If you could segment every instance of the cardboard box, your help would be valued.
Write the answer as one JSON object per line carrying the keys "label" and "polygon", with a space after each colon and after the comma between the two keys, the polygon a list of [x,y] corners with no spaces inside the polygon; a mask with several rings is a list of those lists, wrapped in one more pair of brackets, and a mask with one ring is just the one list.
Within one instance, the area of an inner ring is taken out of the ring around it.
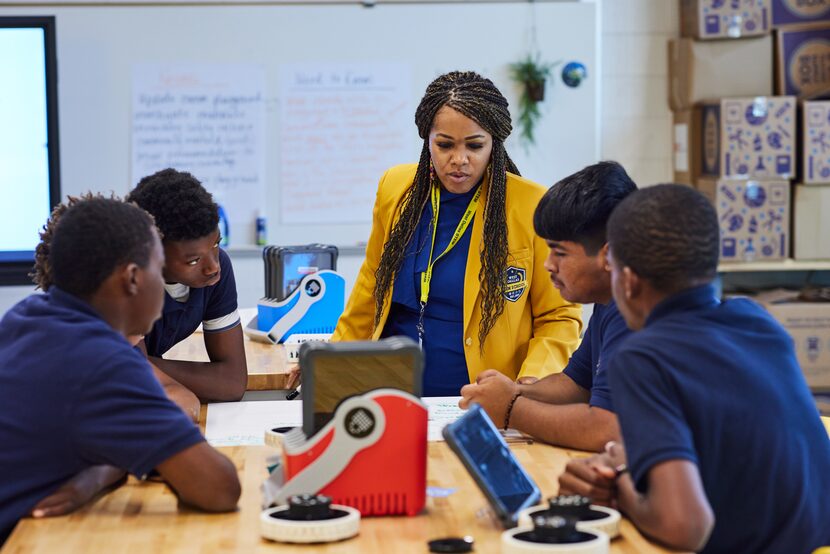
{"label": "cardboard box", "polygon": [[784,259],[789,256],[790,182],[783,180],[774,180],[768,181],[725,179],[716,180],[702,179],[697,182],[697,189],[710,199],[716,207],[720,225],[721,238],[720,259],[725,262],[745,262]]}
{"label": "cardboard box", "polygon": [[698,101],[735,96],[771,96],[773,92],[773,41],[771,35],[738,41],[696,41],[686,38],[668,41],[669,79],[669,103],[672,110],[690,109]]}
{"label": "cardboard box", "polygon": [[830,98],[830,24],[818,27],[814,26],[791,27],[781,28],[776,31],[775,78],[775,94],[796,96],[800,99],[811,99]]}
{"label": "cardboard box", "polygon": [[792,97],[761,97],[729,98],[714,102],[703,102],[701,112],[701,138],[698,146],[701,150],[701,176],[764,179],[790,178],[795,176],[796,100]]}
{"label": "cardboard box", "polygon": [[811,23],[822,21],[830,21],[830,0],[772,0],[772,26],[775,28],[784,25]]}
{"label": "cardboard box", "polygon": [[737,38],[762,35],[768,33],[771,27],[770,0],[681,0],[680,8],[681,36],[700,39],[714,39]]}
{"label": "cardboard box", "polygon": [[798,291],[785,291],[777,290],[757,295],[753,298],[763,305],[787,331],[794,341],[797,358],[809,386],[814,390],[830,390],[830,302],[802,302],[797,300]]}
{"label": "cardboard box", "polygon": [[803,260],[830,259],[830,185],[823,186],[811,185],[796,185],[794,189],[793,230],[793,258]]}
{"label": "cardboard box", "polygon": [[673,163],[674,171],[673,182],[694,186],[700,176],[701,161],[700,157],[701,149],[696,146],[700,144],[700,109],[673,111]]}
{"label": "cardboard box", "polygon": [[830,101],[808,101],[803,103],[802,116],[802,160],[803,164],[801,180],[805,184],[830,184]]}

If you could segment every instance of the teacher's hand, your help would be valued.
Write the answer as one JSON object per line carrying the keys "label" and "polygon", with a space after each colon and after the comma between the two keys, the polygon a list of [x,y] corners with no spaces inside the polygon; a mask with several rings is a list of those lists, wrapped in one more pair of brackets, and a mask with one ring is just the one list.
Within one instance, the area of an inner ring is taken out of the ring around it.
{"label": "teacher's hand", "polygon": [[474,384],[465,385],[461,390],[462,398],[459,403],[459,408],[468,409],[471,403],[479,403],[491,419],[500,427],[504,419],[508,405],[515,394],[519,392],[519,386],[513,381],[496,370],[487,370],[479,374]]}

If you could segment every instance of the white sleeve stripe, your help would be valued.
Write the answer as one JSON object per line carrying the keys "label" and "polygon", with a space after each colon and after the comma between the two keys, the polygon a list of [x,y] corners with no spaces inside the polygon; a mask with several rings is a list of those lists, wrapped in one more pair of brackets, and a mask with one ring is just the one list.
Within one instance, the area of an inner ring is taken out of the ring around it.
{"label": "white sleeve stripe", "polygon": [[212,332],[224,330],[234,326],[240,322],[240,317],[237,310],[234,310],[233,312],[221,317],[209,320],[203,321],[203,330],[206,332]]}

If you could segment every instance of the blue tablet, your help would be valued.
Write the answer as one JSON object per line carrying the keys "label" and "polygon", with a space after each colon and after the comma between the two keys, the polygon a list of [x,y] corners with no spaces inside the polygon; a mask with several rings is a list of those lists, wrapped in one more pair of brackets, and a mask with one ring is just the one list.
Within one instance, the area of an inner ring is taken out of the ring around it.
{"label": "blue tablet", "polygon": [[519,511],[538,503],[540,499],[540,490],[517,460],[499,432],[484,410],[478,404],[474,404],[461,418],[443,428],[443,435],[451,449],[455,452],[488,500],[499,519],[506,528],[515,527]]}

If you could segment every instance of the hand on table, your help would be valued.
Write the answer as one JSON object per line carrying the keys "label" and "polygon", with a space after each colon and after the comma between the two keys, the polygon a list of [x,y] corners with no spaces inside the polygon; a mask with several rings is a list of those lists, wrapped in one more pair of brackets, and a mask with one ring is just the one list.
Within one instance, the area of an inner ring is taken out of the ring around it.
{"label": "hand on table", "polygon": [[285,386],[286,389],[296,389],[300,382],[300,368],[299,364],[289,364],[288,369],[287,378]]}
{"label": "hand on table", "polygon": [[605,445],[605,452],[585,458],[572,459],[567,465],[564,473],[559,476],[559,495],[571,495],[576,494],[588,497],[595,503],[616,508],[617,494],[616,480],[620,472],[627,471],[625,453],[621,444],[611,441]]}
{"label": "hand on table", "polygon": [[100,493],[114,485],[120,485],[119,481],[125,477],[125,471],[111,466],[100,465],[88,468],[80,472],[65,483],[57,490],[39,502],[32,510],[30,516],[37,518],[59,516],[73,512],[88,502]]}
{"label": "hand on table", "polygon": [[462,398],[459,403],[459,408],[468,409],[472,403],[479,403],[491,419],[500,427],[504,421],[507,408],[511,400],[519,390],[518,385],[506,376],[495,370],[487,370],[478,375],[475,383],[466,385],[460,390]]}

